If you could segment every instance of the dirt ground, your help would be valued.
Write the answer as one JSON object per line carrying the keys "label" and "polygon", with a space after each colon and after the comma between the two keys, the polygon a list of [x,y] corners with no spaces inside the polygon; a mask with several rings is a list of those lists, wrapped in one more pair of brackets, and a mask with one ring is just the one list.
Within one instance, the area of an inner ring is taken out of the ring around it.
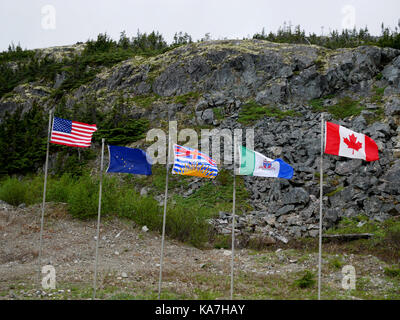
{"label": "dirt ground", "polygon": [[[90,299],[92,295],[95,255],[96,220],[84,221],[73,219],[67,212],[65,204],[47,203],[43,239],[43,265],[52,265],[56,271],[56,290],[43,290],[40,286],[38,257],[41,207],[37,205],[25,208],[16,208],[3,203],[0,207],[0,299]],[[129,220],[111,219],[103,220],[100,229],[99,262],[98,267],[98,299],[157,299],[161,238],[157,232],[146,231]],[[293,281],[305,270],[317,270],[317,253],[275,248],[273,251],[257,251],[245,249],[235,250],[235,299],[312,299],[316,298],[316,286],[304,290],[293,287]],[[221,249],[201,250],[167,238],[165,242],[162,299],[229,299],[230,289],[231,250]],[[376,298],[396,299],[400,291],[398,283],[385,277],[383,270],[386,264],[372,256],[362,256],[346,255],[340,257],[344,262],[355,266],[359,281],[357,290],[346,291],[341,288],[343,276],[340,269],[336,269],[330,265],[330,260],[335,259],[334,255],[324,256],[323,279],[323,293],[327,299],[361,299]]]}

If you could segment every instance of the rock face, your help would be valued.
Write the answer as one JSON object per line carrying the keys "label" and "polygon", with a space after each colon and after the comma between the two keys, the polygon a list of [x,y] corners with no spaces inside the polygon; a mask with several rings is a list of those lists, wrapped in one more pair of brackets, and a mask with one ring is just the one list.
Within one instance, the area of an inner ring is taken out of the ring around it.
{"label": "rock face", "polygon": [[[251,99],[261,105],[273,106],[281,111],[295,111],[297,115],[284,118],[264,116],[250,125],[255,131],[254,149],[271,158],[281,158],[293,166],[295,173],[293,180],[264,179],[253,177],[244,177],[254,211],[238,219],[238,233],[258,234],[284,242],[291,237],[317,236],[319,219],[320,115],[312,108],[310,100],[325,97],[324,106],[328,111],[336,105],[340,97],[349,96],[361,102],[364,110],[358,115],[338,120],[326,113],[325,119],[366,134],[377,142],[380,152],[380,160],[372,163],[325,155],[323,160],[324,180],[324,229],[333,226],[340,218],[366,214],[372,219],[383,220],[400,213],[400,97],[400,50],[365,46],[352,49],[331,50],[315,46],[278,44],[260,40],[224,40],[189,44],[152,58],[135,57],[99,73],[93,81],[69,93],[66,100],[67,107],[72,108],[78,103],[83,103],[88,96],[96,96],[99,109],[107,112],[119,94],[128,99],[139,96],[155,97],[150,106],[142,107],[132,99],[130,111],[133,118],[148,118],[156,128],[168,115],[183,122],[182,127],[212,125],[222,129],[247,129],[238,119],[243,104]],[[65,75],[61,74],[47,86],[32,83],[14,88],[14,96],[0,99],[0,120],[5,111],[11,112],[19,106],[29,109],[34,101],[41,102],[44,108],[51,108],[53,102],[49,97],[52,89],[60,86],[65,79]],[[211,221],[218,232],[229,234],[231,217],[227,212],[224,217]],[[196,97],[185,102],[173,101],[174,97],[194,93],[198,93]],[[371,98],[377,88],[384,89],[384,94]],[[194,192],[190,187],[186,194]]]}
{"label": "rock face", "polygon": [[98,77],[92,84],[97,89],[105,86],[110,90],[130,88],[135,94],[144,94],[153,92],[161,96],[181,95],[192,91],[205,92],[223,92],[225,96],[246,98],[254,96],[259,103],[285,103],[289,101],[306,101],[336,92],[345,88],[359,88],[364,86],[380,72],[393,90],[399,92],[398,82],[400,50],[372,47],[361,47],[354,49],[343,49],[334,51],[314,46],[278,44],[260,40],[241,40],[233,41],[227,40],[193,44],[178,48],[163,55],[163,57],[150,60],[145,63],[141,60],[133,59],[110,71],[107,77]]}

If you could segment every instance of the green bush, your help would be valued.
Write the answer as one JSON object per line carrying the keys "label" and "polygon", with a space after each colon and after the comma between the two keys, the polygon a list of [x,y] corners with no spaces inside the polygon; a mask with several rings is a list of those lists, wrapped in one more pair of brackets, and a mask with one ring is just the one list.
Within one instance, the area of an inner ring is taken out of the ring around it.
{"label": "green bush", "polygon": [[27,178],[19,180],[19,179],[12,177],[8,177],[1,182],[0,187],[0,199],[12,205],[17,206],[23,203],[29,205],[41,202],[43,194],[43,176],[36,176],[33,178]]}
{"label": "green bush", "polygon": [[344,261],[343,263],[342,259],[338,258],[339,257],[336,257],[332,258],[329,262],[330,266],[331,266],[335,269],[340,269],[344,265]]}
{"label": "green bush", "polygon": [[1,184],[0,189],[0,199],[8,203],[9,204],[16,206],[22,203],[24,203],[25,199],[26,189],[24,185],[18,179],[14,178],[8,178]]}
{"label": "green bush", "polygon": [[387,276],[392,278],[396,278],[396,277],[400,278],[400,268],[393,266],[395,267],[385,267],[384,271]]}
{"label": "green bush", "polygon": [[239,113],[238,122],[247,125],[265,117],[271,117],[276,118],[281,121],[287,117],[293,117],[301,115],[297,111],[291,110],[283,111],[276,107],[270,106],[264,106],[260,105],[253,100],[251,100],[244,104],[243,104]]}
{"label": "green bush", "polygon": [[68,197],[68,210],[71,215],[78,218],[83,219],[89,218],[94,216],[97,214],[98,206],[98,192],[99,187],[94,179],[87,175],[81,177],[70,191]]}
{"label": "green bush", "polygon": [[[197,247],[201,247],[211,239],[212,229],[207,220],[214,216],[217,211],[215,205],[219,208],[224,208],[219,202],[225,201],[232,194],[232,186],[229,182],[227,186],[217,186],[217,192],[211,192],[212,182],[208,182],[195,194],[187,199],[178,196],[168,203],[166,219],[166,234],[175,239],[192,244]],[[132,182],[128,179],[122,182],[118,176],[103,175],[102,207],[101,216],[117,216],[130,219],[141,226],[145,225],[151,230],[162,232],[163,208],[152,196],[141,196],[132,187]],[[64,174],[60,177],[54,176],[48,176],[46,201],[63,202],[68,204],[68,212],[74,217],[80,219],[88,219],[96,217],[98,212],[99,177],[86,174],[79,176],[74,176],[70,174]],[[13,205],[41,203],[43,191],[43,176],[39,175],[29,178],[19,179],[7,177],[0,182],[0,199]],[[241,203],[246,196],[238,191],[238,208],[242,207]],[[209,202],[209,205],[204,205],[204,201]],[[227,177],[229,181],[233,177]]]}
{"label": "green bush", "polygon": [[37,175],[30,178],[24,179],[24,180],[20,182],[24,185],[26,191],[25,194],[25,198],[24,203],[28,205],[31,205],[37,203],[41,203],[43,198],[44,179],[44,175]]}
{"label": "green bush", "polygon": [[198,207],[187,207],[181,204],[177,204],[173,206],[170,206],[167,213],[166,228],[166,232],[172,237],[184,242],[188,242],[198,248],[208,241],[211,230],[211,226],[207,221],[210,216],[210,212],[206,208]]}
{"label": "green bush", "polygon": [[69,199],[69,195],[71,192],[76,182],[76,181],[71,174],[64,174],[58,179],[54,178],[50,178],[48,181],[47,192],[46,197],[47,201],[50,201],[67,203]]}
{"label": "green bush", "polygon": [[232,245],[232,242],[231,235],[216,235],[213,241],[214,248],[219,249],[230,249]]}
{"label": "green bush", "polygon": [[306,288],[310,288],[314,286],[316,282],[315,278],[315,274],[308,270],[306,270],[301,278],[298,279],[294,281],[294,285],[298,287],[303,289]]}
{"label": "green bush", "polygon": [[337,104],[330,106],[324,106],[323,103],[325,99],[331,98],[331,96],[327,96],[327,97],[316,99],[309,101],[309,104],[312,108],[314,112],[328,112],[333,115],[334,119],[343,119],[352,116],[358,116],[364,108],[362,105],[361,107],[358,100],[354,100],[350,97],[344,97],[339,100]]}
{"label": "green bush", "polygon": [[188,102],[197,100],[200,96],[200,93],[196,92],[190,92],[179,96],[177,96],[174,98],[174,102],[177,103],[181,104],[186,105]]}

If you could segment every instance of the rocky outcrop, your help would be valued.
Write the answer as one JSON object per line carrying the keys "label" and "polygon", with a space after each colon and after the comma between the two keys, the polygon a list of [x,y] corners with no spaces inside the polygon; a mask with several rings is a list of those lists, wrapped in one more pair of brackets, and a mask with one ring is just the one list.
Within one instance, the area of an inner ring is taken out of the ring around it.
{"label": "rocky outcrop", "polygon": [[[192,43],[151,58],[135,57],[110,68],[105,68],[89,83],[69,92],[65,97],[66,107],[71,108],[91,97],[101,111],[108,112],[119,95],[128,100],[130,116],[134,118],[148,118],[155,127],[168,117],[182,121],[187,127],[206,125],[232,129],[246,127],[237,121],[243,104],[250,99],[259,104],[272,106],[282,111],[295,110],[296,115],[281,119],[265,116],[252,124],[255,130],[255,150],[272,158],[282,158],[294,167],[295,175],[291,181],[244,177],[254,211],[238,219],[238,232],[269,237],[283,242],[292,237],[318,235],[319,203],[320,128],[320,114],[311,107],[310,100],[325,97],[324,108],[334,106],[340,97],[349,96],[359,100],[364,107],[360,115],[334,121],[344,126],[369,135],[378,142],[381,160],[371,163],[324,155],[324,228],[332,227],[341,218],[365,214],[374,219],[383,220],[400,213],[400,128],[400,50],[367,46],[350,49],[331,50],[315,46],[280,44],[259,40],[225,40]],[[50,94],[66,80],[66,74],[59,74],[53,83],[33,83],[19,86],[10,94],[0,100],[0,119],[6,111],[11,112],[21,105],[27,111],[35,101],[47,109],[55,106]],[[212,221],[218,232],[229,233],[231,216],[222,212],[220,217]],[[57,56],[83,50],[82,45],[75,48],[63,47],[56,50],[42,50],[43,54]],[[151,97],[149,105],[141,106],[136,97]],[[194,92],[198,94],[186,101],[174,98]],[[376,88],[383,89],[383,93],[372,99]],[[333,117],[327,114],[326,120]]]}
{"label": "rocky outcrop", "polygon": [[233,41],[227,40],[193,44],[178,48],[159,57],[146,60],[134,58],[109,71],[106,76],[102,75],[95,80],[91,86],[97,89],[105,87],[109,90],[124,90],[128,89],[135,94],[147,94],[152,92],[164,97],[184,94],[192,91],[205,92],[224,92],[226,96],[246,98],[254,96],[260,104],[293,102],[301,100],[305,101],[333,93],[345,89],[360,90],[369,86],[374,78],[380,73],[393,91],[399,92],[398,79],[398,66],[400,50],[364,46],[354,49],[330,50],[315,46],[278,44],[259,40],[241,40]]}

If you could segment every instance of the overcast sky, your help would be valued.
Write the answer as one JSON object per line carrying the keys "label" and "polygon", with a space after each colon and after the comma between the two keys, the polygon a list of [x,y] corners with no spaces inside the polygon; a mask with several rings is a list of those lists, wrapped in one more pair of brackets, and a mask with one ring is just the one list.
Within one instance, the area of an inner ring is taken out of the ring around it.
{"label": "overcast sky", "polygon": [[307,32],[326,33],[331,29],[341,30],[345,27],[368,27],[371,33],[379,35],[381,23],[394,28],[400,19],[400,0],[277,0],[131,0],[0,0],[0,51],[6,50],[11,41],[29,49],[71,44],[96,38],[97,34],[105,32],[117,40],[121,31],[125,30],[128,36],[135,35],[138,29],[142,32],[150,32],[156,30],[163,34],[168,42],[172,41],[174,33],[178,31],[188,32],[196,41],[209,32],[213,39],[232,39],[250,37],[264,27],[267,32],[277,30],[285,21],[294,25],[300,24]]}

